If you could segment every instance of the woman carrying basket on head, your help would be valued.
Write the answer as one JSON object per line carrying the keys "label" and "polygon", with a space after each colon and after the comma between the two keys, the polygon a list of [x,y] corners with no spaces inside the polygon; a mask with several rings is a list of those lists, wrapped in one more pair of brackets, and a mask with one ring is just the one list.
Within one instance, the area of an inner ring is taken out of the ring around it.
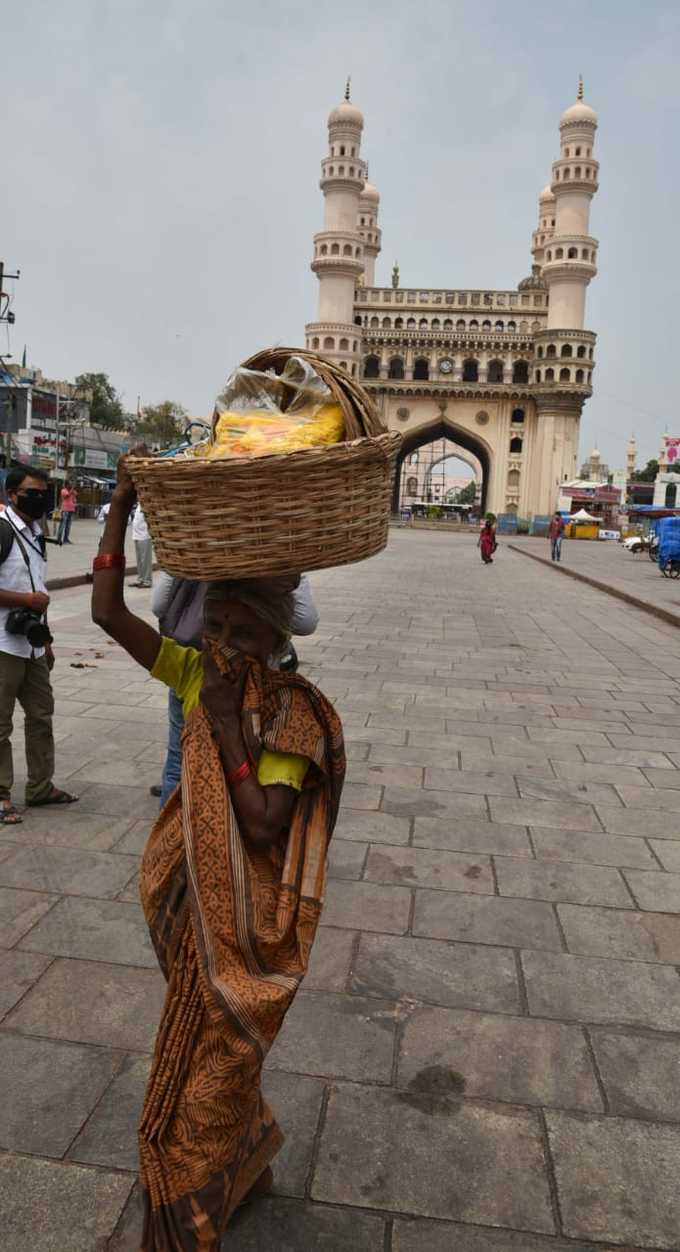
{"label": "woman carrying basket on head", "polygon": [[319,691],[297,674],[271,671],[266,662],[289,632],[295,576],[210,584],[206,599],[203,652],[167,640],[126,608],[123,597],[125,527],[137,496],[123,460],[94,570],[92,617],[157,679],[174,688],[183,700],[186,724],[183,740],[182,786],[171,795],[150,835],[141,864],[141,897],[152,940],[168,986],[139,1132],[144,1221],[141,1252],[219,1252],[226,1223],[245,1197],[267,1190],[272,1180],[270,1165],[284,1138],[260,1091],[261,1066],[306,971],[324,894],[327,848],[336,818],[345,769],[342,729],[335,712]]}

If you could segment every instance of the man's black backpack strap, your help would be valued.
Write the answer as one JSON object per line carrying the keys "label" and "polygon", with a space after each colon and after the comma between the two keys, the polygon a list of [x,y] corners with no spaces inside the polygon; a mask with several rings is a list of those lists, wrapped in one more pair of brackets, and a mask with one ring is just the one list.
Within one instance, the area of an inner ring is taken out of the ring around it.
{"label": "man's black backpack strap", "polygon": [[8,556],[13,545],[15,536],[13,529],[6,519],[0,517],[0,564],[4,563]]}

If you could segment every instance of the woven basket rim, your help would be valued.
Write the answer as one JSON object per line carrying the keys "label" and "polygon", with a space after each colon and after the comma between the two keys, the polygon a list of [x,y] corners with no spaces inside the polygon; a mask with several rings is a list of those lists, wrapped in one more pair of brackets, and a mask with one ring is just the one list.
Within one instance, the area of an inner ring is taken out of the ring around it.
{"label": "woven basket rim", "polygon": [[353,440],[286,451],[269,453],[253,456],[203,458],[199,457],[146,457],[132,456],[127,459],[126,466],[134,481],[136,474],[149,473],[165,476],[170,472],[189,473],[201,473],[226,467],[233,469],[271,468],[277,463],[294,468],[310,458],[317,460],[325,459],[330,462],[341,459],[355,459],[372,451],[385,457],[387,445],[401,443],[402,437],[399,432],[387,431],[378,435],[366,436]]}

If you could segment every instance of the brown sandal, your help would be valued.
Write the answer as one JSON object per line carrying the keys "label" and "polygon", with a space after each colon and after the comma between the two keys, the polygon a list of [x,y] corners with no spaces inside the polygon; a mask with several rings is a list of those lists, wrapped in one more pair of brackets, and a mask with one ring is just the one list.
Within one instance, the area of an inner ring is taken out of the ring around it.
{"label": "brown sandal", "polygon": [[0,824],[14,825],[22,823],[23,819],[22,817],[13,805],[10,803],[0,807]]}
{"label": "brown sandal", "polygon": [[70,804],[78,801],[79,797],[71,794],[54,786],[48,796],[44,799],[27,801],[27,807],[41,807],[53,805],[61,805]]}

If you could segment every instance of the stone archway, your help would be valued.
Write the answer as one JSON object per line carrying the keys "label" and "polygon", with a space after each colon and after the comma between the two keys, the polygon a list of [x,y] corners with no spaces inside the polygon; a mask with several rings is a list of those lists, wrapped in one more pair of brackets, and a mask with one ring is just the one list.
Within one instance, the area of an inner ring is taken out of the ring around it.
{"label": "stone archway", "polygon": [[485,511],[488,492],[491,465],[489,449],[486,444],[464,429],[449,421],[442,414],[431,422],[411,432],[404,432],[402,444],[397,461],[392,502],[393,512],[398,513],[400,505],[400,496],[402,477],[402,467],[406,458],[418,449],[441,439],[449,439],[474,456],[481,465],[482,475],[481,510]]}
{"label": "stone archway", "polygon": [[[442,452],[434,454],[425,472],[423,479],[426,491],[436,479],[440,465],[451,459],[456,459],[468,467],[472,472],[475,481],[479,482],[482,476],[481,467],[478,457],[457,443],[453,443],[449,434]],[[437,441],[432,441],[435,445]]]}

